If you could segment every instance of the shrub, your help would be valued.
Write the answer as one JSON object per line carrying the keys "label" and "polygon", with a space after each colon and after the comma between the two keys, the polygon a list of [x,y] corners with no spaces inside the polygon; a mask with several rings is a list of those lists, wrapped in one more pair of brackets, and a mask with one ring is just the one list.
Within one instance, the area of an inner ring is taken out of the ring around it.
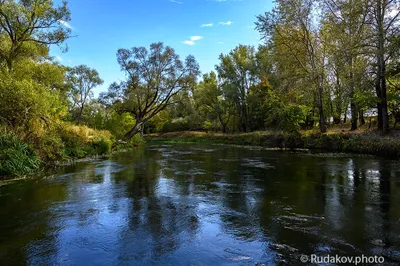
{"label": "shrub", "polygon": [[11,133],[0,132],[0,175],[21,175],[28,174],[33,172],[39,168],[41,163],[40,157],[36,155],[27,143],[21,141],[18,137]]}
{"label": "shrub", "polygon": [[60,135],[62,140],[64,144],[64,149],[63,154],[68,158],[82,158],[87,156],[100,155],[110,152],[111,148],[112,139],[111,134],[107,131],[97,130],[84,126],[79,126],[66,124],[60,131]]}

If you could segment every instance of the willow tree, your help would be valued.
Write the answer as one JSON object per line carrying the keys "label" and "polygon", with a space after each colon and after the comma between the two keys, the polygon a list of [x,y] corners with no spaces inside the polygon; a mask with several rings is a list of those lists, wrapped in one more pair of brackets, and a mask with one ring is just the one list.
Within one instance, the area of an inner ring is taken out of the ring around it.
{"label": "willow tree", "polygon": [[115,83],[110,86],[108,93],[101,95],[102,100],[111,103],[120,113],[127,112],[132,114],[136,121],[134,127],[124,135],[123,141],[131,139],[135,134],[143,130],[143,124],[163,110],[169,105],[174,104],[174,96],[183,90],[190,89],[195,86],[199,73],[199,66],[194,57],[189,55],[184,61],[180,60],[174,49],[161,43],[151,43],[149,51],[144,47],[134,47],[130,49],[119,49],[117,53],[117,59],[122,71],[126,73],[126,80],[119,84]]}
{"label": "willow tree", "polygon": [[15,61],[21,58],[44,56],[48,55],[49,45],[55,44],[60,45],[69,37],[71,30],[64,24],[70,20],[70,12],[67,6],[67,2],[64,0],[60,6],[55,6],[52,0],[23,0],[19,1],[13,0],[0,0],[0,63],[5,63],[5,67],[9,70],[11,70]]}

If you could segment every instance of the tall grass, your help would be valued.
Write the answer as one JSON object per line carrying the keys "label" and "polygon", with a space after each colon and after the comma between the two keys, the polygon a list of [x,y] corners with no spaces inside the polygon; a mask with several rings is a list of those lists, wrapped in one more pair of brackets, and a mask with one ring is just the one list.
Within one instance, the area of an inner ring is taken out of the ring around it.
{"label": "tall grass", "polygon": [[84,126],[70,125],[66,124],[59,133],[61,139],[64,144],[62,151],[65,158],[66,159],[83,158],[88,156],[99,155],[105,154],[111,152],[112,136],[108,131],[103,131],[97,130]]}
{"label": "tall grass", "polygon": [[0,175],[22,175],[31,173],[39,169],[41,162],[40,157],[35,154],[35,153],[27,143],[23,142],[15,135],[13,133],[0,131]]}
{"label": "tall grass", "polygon": [[0,127],[0,176],[7,175],[25,175],[37,171],[41,165],[51,165],[57,162],[78,159],[86,157],[106,154],[110,152],[113,139],[112,135],[107,131],[96,130],[85,126],[79,126],[68,123],[61,123],[56,127],[49,127],[45,130],[36,129],[27,131],[20,128],[14,128]]}

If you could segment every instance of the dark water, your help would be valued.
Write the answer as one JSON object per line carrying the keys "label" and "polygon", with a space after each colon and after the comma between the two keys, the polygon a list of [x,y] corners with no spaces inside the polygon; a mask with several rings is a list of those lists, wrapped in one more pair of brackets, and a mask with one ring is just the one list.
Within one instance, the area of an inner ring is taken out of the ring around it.
{"label": "dark water", "polygon": [[383,159],[346,155],[297,154],[242,147],[179,144],[181,145],[150,145],[130,153],[121,153],[108,159],[82,163],[66,167],[54,175],[5,183],[0,186],[0,265],[246,265],[262,263],[268,265],[300,265],[300,254],[337,255],[383,255],[387,263],[395,265],[400,262],[400,163]]}

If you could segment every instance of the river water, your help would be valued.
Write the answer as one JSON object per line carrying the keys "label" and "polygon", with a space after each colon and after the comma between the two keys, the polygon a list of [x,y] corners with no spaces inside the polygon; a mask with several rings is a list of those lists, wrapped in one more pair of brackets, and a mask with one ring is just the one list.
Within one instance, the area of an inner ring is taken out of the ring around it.
{"label": "river water", "polygon": [[311,154],[264,150],[259,148],[192,144],[151,144],[131,152],[115,154],[111,157],[64,167],[55,173],[0,184],[0,265],[243,265],[301,265],[300,255],[383,256],[387,265],[400,264],[400,162],[364,156],[336,154]]}

